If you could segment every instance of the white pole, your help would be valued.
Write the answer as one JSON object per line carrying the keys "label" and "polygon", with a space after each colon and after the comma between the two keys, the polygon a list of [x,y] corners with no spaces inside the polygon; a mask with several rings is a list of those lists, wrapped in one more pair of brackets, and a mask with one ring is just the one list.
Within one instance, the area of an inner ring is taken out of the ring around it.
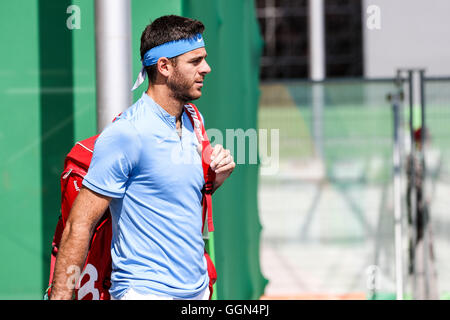
{"label": "white pole", "polygon": [[96,79],[97,111],[97,129],[99,133],[121,112],[131,105],[132,99],[131,89],[132,85],[131,39],[131,15],[130,0],[95,0],[95,23],[96,45]]}
{"label": "white pole", "polygon": [[[325,45],[324,22],[324,4],[323,0],[309,0],[308,6],[309,10],[309,26],[308,30],[309,34],[309,55],[310,59],[309,64],[309,76],[312,81],[323,81],[325,78]],[[313,127],[313,136],[315,145],[316,155],[318,158],[323,159],[323,114],[324,88],[322,83],[313,83],[312,88]]]}
{"label": "white pole", "polygon": [[322,81],[325,77],[325,44],[324,21],[324,4],[323,0],[309,0],[308,6],[309,8],[309,49],[310,61],[309,68],[310,78],[314,81]]}
{"label": "white pole", "polygon": [[396,296],[396,300],[403,300],[403,265],[402,250],[403,246],[402,241],[403,241],[402,230],[402,219],[401,196],[400,148],[399,134],[400,122],[399,106],[400,102],[400,98],[397,92],[393,97],[394,132],[393,158],[394,176],[394,184],[393,188],[394,196],[394,220],[395,248],[395,262]]}

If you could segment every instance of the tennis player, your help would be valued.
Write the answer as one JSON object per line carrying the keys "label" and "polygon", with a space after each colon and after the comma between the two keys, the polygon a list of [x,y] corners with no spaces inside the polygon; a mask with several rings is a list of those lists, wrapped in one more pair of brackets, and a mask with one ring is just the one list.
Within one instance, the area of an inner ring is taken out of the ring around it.
{"label": "tennis player", "polygon": [[[205,76],[212,70],[206,61],[207,54],[203,37],[204,26],[200,21],[178,16],[171,15],[158,18],[145,28],[141,37],[141,55],[143,66],[133,89],[142,84],[148,75],[149,81],[148,89],[141,98],[124,112],[102,132],[96,142],[91,164],[79,194],[74,203],[63,234],[56,262],[53,286],[50,299],[72,299],[73,289],[67,285],[69,277],[68,270],[73,270],[73,266],[83,267],[93,229],[109,205],[112,218],[113,234],[111,246],[112,268],[110,293],[112,299],[209,299],[207,266],[204,256],[204,242],[202,238],[202,191],[204,180],[197,139],[191,123],[183,107],[187,102],[201,97]],[[229,151],[216,144],[212,153],[210,166],[216,173],[213,191],[220,187],[235,168],[235,163]],[[197,161],[174,161],[178,156]]]}

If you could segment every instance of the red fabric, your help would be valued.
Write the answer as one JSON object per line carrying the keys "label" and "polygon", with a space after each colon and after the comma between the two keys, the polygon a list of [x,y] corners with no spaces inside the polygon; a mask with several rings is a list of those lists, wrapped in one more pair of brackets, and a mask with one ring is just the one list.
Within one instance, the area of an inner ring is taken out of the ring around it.
{"label": "red fabric", "polygon": [[414,139],[416,142],[420,142],[421,141],[422,129],[423,128],[419,128],[415,130],[414,133]]}
{"label": "red fabric", "polygon": [[209,299],[211,299],[213,292],[213,286],[215,283],[217,279],[217,275],[216,270],[214,264],[211,259],[208,253],[207,254],[206,250],[204,254],[207,262],[207,268],[210,281],[209,282],[209,286],[210,294]]}
{"label": "red fabric", "polygon": [[[203,216],[205,220],[205,213],[207,214],[206,219],[208,226],[208,231],[213,233],[214,229],[212,210],[212,201],[211,197],[213,185],[216,176],[214,171],[210,168],[211,159],[211,155],[213,150],[207,135],[204,125],[197,127],[195,124],[195,118],[199,120],[199,123],[201,123],[201,118],[200,114],[198,110],[194,104],[189,103],[185,110],[190,120],[193,125],[194,131],[199,141],[202,145],[202,164],[205,181],[205,185],[204,196],[202,201],[203,207]],[[203,231],[203,225],[202,228]]]}
{"label": "red fabric", "polygon": [[[92,299],[106,300],[110,299],[109,291],[110,285],[111,263],[110,247],[112,235],[110,213],[108,209],[98,223],[90,243],[88,254],[80,279],[79,286],[75,288],[75,299],[80,300],[94,300]],[[49,282],[49,287],[53,280],[53,274],[55,265],[56,257],[64,228],[74,201],[77,196],[82,185],[82,181],[87,172],[92,156],[92,152],[87,149],[93,150],[95,141],[98,135],[79,142],[75,145],[66,157],[64,170],[61,176],[61,216],[58,222],[53,238]]]}
{"label": "red fabric", "polygon": [[[87,257],[79,283],[75,290],[75,299],[80,300],[110,300],[109,290],[110,286],[111,265],[112,265],[110,250],[112,234],[111,218],[109,208],[98,223],[91,240]],[[74,201],[82,185],[82,181],[87,172],[91,160],[95,142],[99,135],[95,135],[76,144],[66,157],[63,172],[61,176],[61,214],[53,238],[49,282],[49,286],[51,286],[56,258],[63,231]],[[209,162],[204,161],[204,159],[210,159],[211,151],[211,147],[206,135],[206,132],[203,125],[201,127],[203,135],[207,140],[202,142],[203,149],[202,153],[202,163],[205,179],[205,191],[203,199],[203,215],[207,210],[208,217],[207,219],[209,231],[213,231],[212,212],[212,205],[211,194],[207,192],[212,189],[212,182],[215,178],[215,174],[209,167]],[[206,259],[209,278],[210,300],[213,292],[213,285],[216,281],[217,275],[215,267],[206,250],[204,253]],[[201,119],[196,107],[192,105],[200,120]],[[47,293],[51,295],[51,287]],[[205,214],[203,217],[205,224]],[[193,124],[193,119],[190,118]]]}

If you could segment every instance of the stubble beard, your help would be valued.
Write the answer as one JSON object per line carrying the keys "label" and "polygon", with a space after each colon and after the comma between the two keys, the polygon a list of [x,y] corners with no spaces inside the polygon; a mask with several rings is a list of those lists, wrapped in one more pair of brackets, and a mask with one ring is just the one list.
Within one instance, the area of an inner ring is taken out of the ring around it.
{"label": "stubble beard", "polygon": [[167,80],[167,85],[171,92],[172,97],[184,104],[190,101],[198,99],[200,97],[195,97],[189,94],[189,90],[192,88],[193,84],[191,83],[175,68],[174,73],[172,77]]}

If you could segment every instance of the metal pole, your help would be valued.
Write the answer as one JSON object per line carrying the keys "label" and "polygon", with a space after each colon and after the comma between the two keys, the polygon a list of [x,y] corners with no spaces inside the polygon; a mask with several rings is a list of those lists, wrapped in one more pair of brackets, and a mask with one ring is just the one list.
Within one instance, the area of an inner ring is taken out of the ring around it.
{"label": "metal pole", "polygon": [[417,268],[416,253],[417,235],[416,228],[417,224],[416,193],[415,170],[416,166],[415,161],[415,152],[414,129],[413,123],[414,107],[414,100],[413,77],[413,70],[408,70],[408,86],[409,108],[409,112],[410,146],[410,155],[409,159],[410,173],[410,183],[411,187],[410,194],[410,205],[412,224],[412,236],[411,234],[413,250],[412,251],[412,258],[413,272],[412,287],[413,295],[416,299],[418,293],[417,280]]}
{"label": "metal pole", "polygon": [[131,17],[130,0],[95,0],[95,23],[96,45],[96,83],[97,105],[97,130],[100,132],[121,112],[131,105],[132,99],[131,89],[132,83],[131,40]]}
{"label": "metal pole", "polygon": [[265,0],[265,33],[267,44],[267,55],[270,57],[276,57],[276,13],[275,0]]}
{"label": "metal pole", "polygon": [[[424,70],[419,70],[420,94],[421,116],[421,140],[420,159],[422,166],[423,164],[422,171],[421,196],[422,205],[424,208],[427,206],[426,201],[426,194],[425,190],[426,182],[426,178],[425,147],[426,126],[425,125],[425,95],[424,74]],[[423,249],[424,255],[424,262],[423,260],[425,275],[425,299],[430,299],[431,295],[430,288],[430,282],[434,282],[430,278],[430,263],[432,267],[432,259],[429,248],[430,242],[429,232],[430,226],[429,212],[425,209],[422,213],[426,217],[423,217],[424,222],[423,229],[423,241],[424,245]]]}
{"label": "metal pole", "polygon": [[[308,6],[309,10],[309,55],[310,59],[309,64],[309,69],[310,79],[313,81],[323,81],[325,78],[325,44],[324,21],[324,4],[323,0],[309,0]],[[313,124],[313,135],[317,157],[323,159],[323,122],[324,88],[322,83],[312,83],[312,90]]]}
{"label": "metal pole", "polygon": [[403,300],[403,269],[402,246],[402,213],[401,202],[400,157],[399,127],[400,123],[399,114],[400,93],[396,93],[393,97],[394,132],[393,160],[394,170],[394,214],[395,224],[394,228],[395,240],[395,263],[396,285],[396,300]]}
{"label": "metal pole", "polygon": [[310,44],[309,49],[310,62],[309,66],[310,78],[314,81],[322,81],[325,77],[325,44],[324,21],[324,5],[323,0],[309,0],[308,6],[309,8],[309,40]]}
{"label": "metal pole", "polygon": [[[420,70],[420,94],[421,114],[421,124],[422,130],[426,131],[425,122],[425,93],[424,74],[425,70]],[[425,132],[422,132],[421,139],[421,141],[422,151],[424,146],[425,140]]]}

